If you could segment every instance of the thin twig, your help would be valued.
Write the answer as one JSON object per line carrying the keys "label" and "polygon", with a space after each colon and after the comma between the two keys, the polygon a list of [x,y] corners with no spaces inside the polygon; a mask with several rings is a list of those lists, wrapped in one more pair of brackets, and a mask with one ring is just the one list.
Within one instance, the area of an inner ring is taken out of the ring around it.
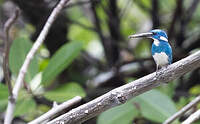
{"label": "thin twig", "polygon": [[11,27],[15,22],[17,19],[19,15],[19,9],[17,8],[14,13],[6,22],[4,26],[4,45],[5,43],[4,48],[4,52],[3,67],[4,75],[7,86],[8,84],[8,89],[10,96],[11,100],[12,98],[12,86],[10,80],[9,67],[8,62],[9,64],[9,54],[10,44],[11,46],[9,39],[9,32]]}
{"label": "thin twig", "polygon": [[163,124],[170,124],[171,123],[182,115],[190,109],[200,102],[200,95],[198,96],[188,104],[185,106],[180,110],[165,121]]}
{"label": "thin twig", "polygon": [[81,123],[93,117],[94,117],[108,109],[113,107],[124,103],[128,100],[132,98],[150,90],[161,85],[161,82],[168,82],[179,77],[188,72],[200,67],[200,51],[197,52],[175,63],[170,65],[166,68],[161,69],[157,74],[157,76],[155,72],[146,76],[115,89],[97,98],[70,111],[64,114],[48,123],[49,124],[57,124],[55,123],[70,124]]}
{"label": "thin twig", "polygon": [[187,118],[182,124],[191,124],[196,121],[200,119],[200,109],[198,110]]}
{"label": "thin twig", "polygon": [[26,73],[29,65],[34,56],[34,55],[45,39],[48,33],[50,28],[58,15],[63,8],[70,0],[61,0],[58,4],[54,9],[47,21],[39,36],[31,49],[27,55],[25,60],[20,70],[15,84],[13,90],[13,101],[9,100],[7,109],[5,117],[4,124],[11,124],[13,118],[13,114],[15,107],[15,102],[17,99],[19,90],[20,90],[22,84]]}
{"label": "thin twig", "polygon": [[69,107],[80,102],[82,98],[79,96],[78,96],[74,97],[74,98],[67,101],[55,107],[54,107],[46,113],[34,120],[28,123],[29,124],[37,124],[41,123],[46,120],[53,116],[54,115],[55,115],[60,112]]}

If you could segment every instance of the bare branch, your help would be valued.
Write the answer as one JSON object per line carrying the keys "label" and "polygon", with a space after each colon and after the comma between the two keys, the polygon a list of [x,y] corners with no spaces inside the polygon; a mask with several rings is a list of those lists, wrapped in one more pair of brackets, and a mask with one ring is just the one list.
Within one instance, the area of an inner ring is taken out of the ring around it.
{"label": "bare branch", "polygon": [[161,82],[167,82],[177,78],[188,72],[200,67],[200,51],[197,52],[167,67],[160,70],[156,76],[155,72],[146,76],[115,89],[93,100],[74,109],[64,114],[48,123],[48,124],[63,123],[68,124],[81,123],[93,117],[94,117],[108,109],[113,107],[124,103],[131,98],[132,98],[143,93],[161,85]]}
{"label": "bare branch", "polygon": [[199,119],[200,119],[200,109],[194,113],[193,114],[189,116],[190,117],[186,119],[182,124],[191,124]]}
{"label": "bare branch", "polygon": [[163,124],[170,124],[171,123],[182,115],[190,109],[200,102],[200,95],[198,96],[188,104],[176,113],[166,120]]}
{"label": "bare branch", "polygon": [[44,27],[33,46],[27,55],[25,60],[19,72],[15,85],[13,89],[13,101],[9,100],[7,109],[5,117],[4,124],[10,124],[12,122],[14,109],[15,109],[15,102],[17,99],[19,90],[20,90],[22,84],[26,73],[31,60],[33,59],[34,55],[45,39],[48,33],[50,28],[58,15],[60,12],[64,7],[70,0],[61,0],[51,14],[46,23]]}
{"label": "bare branch", "polygon": [[12,86],[10,80],[9,67],[8,63],[9,65],[9,53],[10,49],[9,51],[10,47],[9,34],[9,32],[11,27],[17,19],[19,15],[19,9],[17,8],[14,13],[6,22],[4,26],[4,45],[5,43],[4,48],[4,52],[3,67],[4,75],[6,83],[8,86],[9,93],[10,95],[11,100],[12,98]]}
{"label": "bare branch", "polygon": [[79,96],[78,96],[74,97],[74,98],[67,101],[61,104],[56,106],[57,107],[54,107],[49,111],[36,119],[28,123],[29,124],[37,124],[41,123],[46,120],[53,116],[54,115],[55,115],[60,112],[69,107],[81,101],[82,98]]}

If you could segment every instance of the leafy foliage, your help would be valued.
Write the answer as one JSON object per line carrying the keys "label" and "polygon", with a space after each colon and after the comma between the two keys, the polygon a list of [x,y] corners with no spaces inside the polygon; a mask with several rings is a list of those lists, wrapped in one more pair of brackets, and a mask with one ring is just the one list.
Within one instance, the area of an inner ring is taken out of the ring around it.
{"label": "leafy foliage", "polygon": [[100,124],[130,124],[133,120],[133,119],[139,115],[139,112],[138,111],[132,103],[131,101],[130,101],[125,104],[118,106],[108,110],[107,111],[102,113],[98,118],[98,119],[97,123]]}
{"label": "leafy foliage", "polygon": [[58,50],[55,54],[55,55],[52,56],[51,60],[50,60],[48,65],[45,69],[43,73],[42,79],[42,83],[45,85],[47,85],[59,74],[66,68],[70,65],[73,60],[78,56],[83,46],[84,45],[80,42],[69,42],[71,43],[67,43]]}
{"label": "leafy foliage", "polygon": [[14,114],[14,116],[21,116],[25,115],[28,116],[28,114],[32,114],[30,113],[36,109],[36,104],[34,100],[30,97],[28,98],[19,99],[16,104],[16,108]]}
{"label": "leafy foliage", "polygon": [[[139,105],[139,109],[144,117],[150,120],[161,123],[165,121],[165,120],[171,116],[176,112],[176,108],[174,103],[173,103],[169,97],[160,92],[156,90],[152,90],[150,91],[145,93],[137,97],[136,98],[134,102],[135,102]],[[150,113],[152,114],[149,114]]]}

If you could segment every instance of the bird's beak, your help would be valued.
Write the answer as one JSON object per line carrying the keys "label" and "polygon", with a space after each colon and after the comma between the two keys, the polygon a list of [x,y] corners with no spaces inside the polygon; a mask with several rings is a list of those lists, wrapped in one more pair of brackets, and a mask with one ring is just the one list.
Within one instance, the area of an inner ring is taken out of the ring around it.
{"label": "bird's beak", "polygon": [[142,37],[151,38],[153,35],[153,33],[149,32],[145,33],[143,33],[131,35],[127,38],[131,38],[129,39],[133,38],[144,38]]}

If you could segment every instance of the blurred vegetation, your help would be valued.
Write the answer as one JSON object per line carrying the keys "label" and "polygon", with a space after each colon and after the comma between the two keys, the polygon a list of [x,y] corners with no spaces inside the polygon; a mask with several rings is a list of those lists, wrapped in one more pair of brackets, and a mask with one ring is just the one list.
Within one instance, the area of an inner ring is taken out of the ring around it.
{"label": "blurred vegetation", "polygon": [[[173,49],[173,62],[177,61],[200,49],[200,11],[199,0],[81,0],[72,1],[59,16],[53,25],[43,45],[39,50],[30,65],[24,81],[26,85],[20,91],[16,109],[14,122],[18,121],[22,123],[30,121],[48,111],[52,106],[54,101],[60,103],[68,100],[78,95],[84,98],[81,103],[74,105],[71,109],[87,102],[117,87],[144,76],[155,71],[155,65],[150,52],[152,40],[143,39],[130,41],[127,37],[131,34],[141,32],[145,32],[154,29],[159,28],[168,32],[169,39]],[[111,109],[90,120],[86,121],[85,124],[129,124],[133,123],[140,124],[157,124],[161,123],[192,100],[196,96],[200,94],[200,68],[173,81],[169,85],[164,85],[141,95],[120,106]],[[0,30],[5,22],[12,13],[16,6],[21,9],[21,15],[12,29],[10,33],[10,39],[12,39],[12,43],[9,56],[9,64],[12,84],[14,84],[20,68],[27,54],[42,28],[52,9],[56,4],[58,0],[36,0],[32,1],[26,0],[0,0]],[[1,29],[0,31],[0,118],[2,122],[5,111],[8,97],[8,91],[2,71],[3,48],[4,44]],[[192,113],[187,113],[173,123],[178,124]],[[193,110],[200,108],[199,104]]]}

